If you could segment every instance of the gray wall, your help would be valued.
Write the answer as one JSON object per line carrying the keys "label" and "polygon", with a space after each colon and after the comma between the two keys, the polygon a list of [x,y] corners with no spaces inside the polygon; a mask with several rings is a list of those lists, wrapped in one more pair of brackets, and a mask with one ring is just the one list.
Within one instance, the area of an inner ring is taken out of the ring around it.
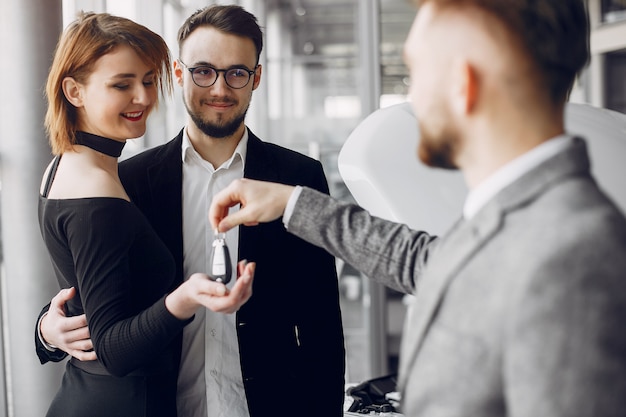
{"label": "gray wall", "polygon": [[43,126],[45,107],[43,88],[56,42],[62,27],[61,0],[2,0],[0,12],[0,49],[5,53],[0,67],[2,83],[0,106],[0,162],[2,243],[3,253],[1,299],[3,327],[2,337],[3,375],[1,398],[4,415],[20,417],[43,416],[58,386],[63,366],[54,364],[45,366],[39,364],[33,348],[34,322],[41,307],[57,291],[47,254],[42,244],[37,221],[37,201],[42,172],[51,158]]}

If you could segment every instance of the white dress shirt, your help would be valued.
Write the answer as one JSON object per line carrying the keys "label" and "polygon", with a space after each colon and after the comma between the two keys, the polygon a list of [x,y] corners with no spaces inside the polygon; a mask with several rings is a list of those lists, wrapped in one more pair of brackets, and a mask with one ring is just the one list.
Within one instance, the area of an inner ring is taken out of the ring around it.
{"label": "white dress shirt", "polygon": [[[235,319],[235,314],[214,313],[204,308],[199,308],[193,321],[184,328],[180,371],[178,381],[177,403],[179,416],[192,417],[248,417],[249,413],[242,379]],[[248,137],[247,129],[230,159],[216,169],[195,151],[185,129],[182,146],[183,173],[182,198],[183,222],[183,268],[185,279],[195,272],[207,272],[214,234],[208,222],[208,211],[213,195],[234,180],[243,177]],[[236,265],[238,253],[238,227],[226,232],[226,240],[230,253],[233,275],[228,287],[232,287],[236,278]]]}

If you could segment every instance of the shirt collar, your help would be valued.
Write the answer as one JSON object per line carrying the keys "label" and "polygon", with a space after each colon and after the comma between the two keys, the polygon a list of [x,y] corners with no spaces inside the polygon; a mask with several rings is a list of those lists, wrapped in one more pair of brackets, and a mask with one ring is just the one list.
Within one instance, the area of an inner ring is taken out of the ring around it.
{"label": "shirt collar", "polygon": [[[242,161],[242,166],[245,167],[245,164],[247,152],[247,146],[249,135],[247,127],[245,127],[243,135],[233,153],[233,155],[219,167],[215,168],[216,169],[223,167],[227,169],[230,168],[233,163],[238,160]],[[192,158],[198,158],[204,161],[194,148],[188,135],[187,128],[185,128],[183,132],[182,143],[182,160],[183,164],[190,162]]]}
{"label": "shirt collar", "polygon": [[567,135],[560,135],[537,146],[531,150],[516,158],[500,168],[476,187],[468,193],[463,209],[463,217],[467,220],[471,219],[474,215],[492,199],[496,194],[539,165],[550,158],[563,151],[571,142],[571,137]]}

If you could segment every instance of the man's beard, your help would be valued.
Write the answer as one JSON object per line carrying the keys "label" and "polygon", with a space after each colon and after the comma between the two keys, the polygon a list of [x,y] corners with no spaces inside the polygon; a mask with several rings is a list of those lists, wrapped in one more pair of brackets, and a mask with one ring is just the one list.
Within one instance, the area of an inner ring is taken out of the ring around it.
{"label": "man's beard", "polygon": [[431,135],[422,130],[420,141],[418,148],[418,156],[421,161],[428,166],[438,168],[454,170],[458,169],[455,159],[458,149],[458,136],[448,128],[438,135]]}
{"label": "man's beard", "polygon": [[213,138],[222,138],[232,136],[240,127],[244,121],[249,105],[239,114],[235,116],[232,120],[219,123],[213,123],[207,120],[204,120],[201,114],[191,110],[186,100],[183,100],[188,113],[195,125],[206,135]]}

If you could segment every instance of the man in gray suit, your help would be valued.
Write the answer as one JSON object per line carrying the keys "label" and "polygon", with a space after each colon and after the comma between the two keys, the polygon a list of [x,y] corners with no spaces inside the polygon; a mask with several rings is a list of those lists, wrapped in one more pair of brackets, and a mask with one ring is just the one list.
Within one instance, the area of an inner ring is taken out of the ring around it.
{"label": "man in gray suit", "polygon": [[[214,198],[209,218],[222,232],[238,224],[251,225],[281,217],[288,231],[328,250],[379,282],[417,296],[406,322],[402,347],[399,383],[406,416],[514,416],[518,417],[585,416],[626,416],[626,219],[593,180],[584,139],[567,136],[564,127],[564,105],[577,74],[587,64],[589,53],[588,17],[582,0],[423,0],[405,46],[405,59],[411,71],[410,97],[420,126],[419,158],[430,166],[461,169],[470,190],[461,219],[441,238],[373,217],[357,206],[339,202],[310,189],[244,180],[236,181]],[[242,203],[240,212],[226,217],[226,207]]]}

